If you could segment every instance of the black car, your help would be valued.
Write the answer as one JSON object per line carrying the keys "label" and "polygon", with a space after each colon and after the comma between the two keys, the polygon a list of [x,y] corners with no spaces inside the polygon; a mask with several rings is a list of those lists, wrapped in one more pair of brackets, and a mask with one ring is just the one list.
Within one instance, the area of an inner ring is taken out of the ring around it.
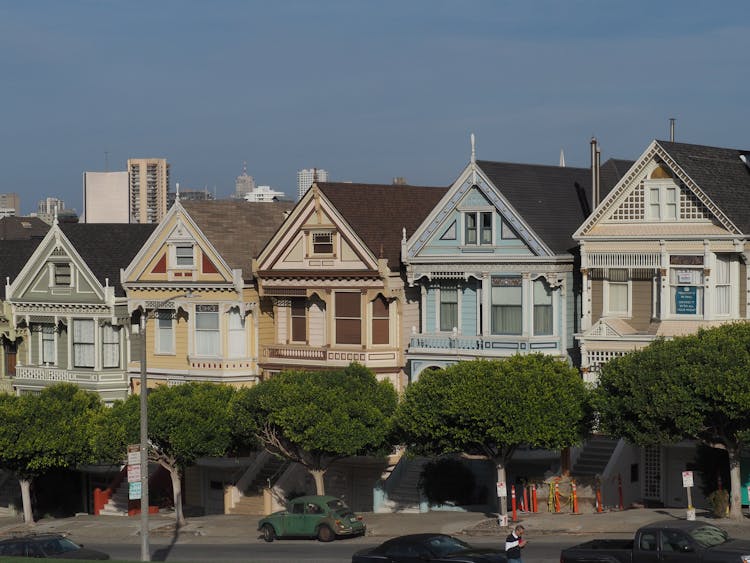
{"label": "black car", "polygon": [[0,557],[22,557],[91,560],[107,560],[111,557],[107,554],[96,550],[88,549],[59,534],[30,534],[6,539],[0,541]]}
{"label": "black car", "polygon": [[503,551],[490,548],[476,548],[454,537],[443,534],[428,534],[424,533],[402,536],[386,541],[377,547],[359,551],[352,556],[352,563],[371,563],[380,562],[407,563],[427,561],[458,563],[506,563],[507,559]]}

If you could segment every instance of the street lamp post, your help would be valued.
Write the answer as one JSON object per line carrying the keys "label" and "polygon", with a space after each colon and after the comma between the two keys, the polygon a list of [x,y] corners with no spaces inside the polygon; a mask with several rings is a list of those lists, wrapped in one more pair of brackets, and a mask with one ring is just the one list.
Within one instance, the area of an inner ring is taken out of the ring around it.
{"label": "street lamp post", "polygon": [[[147,376],[147,347],[146,330],[149,313],[145,306],[140,318],[141,345],[140,368],[140,462],[141,498],[140,502],[141,510],[141,561],[150,561],[149,536],[149,506],[148,465],[148,410],[147,401],[148,397]],[[153,310],[155,315],[160,308],[172,302],[176,299],[185,297],[190,298],[193,293],[188,293],[175,296],[156,304]]]}

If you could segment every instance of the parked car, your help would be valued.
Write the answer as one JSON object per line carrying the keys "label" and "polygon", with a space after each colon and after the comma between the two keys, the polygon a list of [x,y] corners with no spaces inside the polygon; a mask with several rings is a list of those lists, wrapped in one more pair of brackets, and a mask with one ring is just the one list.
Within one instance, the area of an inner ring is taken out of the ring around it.
{"label": "parked car", "polygon": [[352,557],[352,563],[381,563],[385,562],[394,563],[421,561],[461,563],[506,563],[507,559],[503,550],[488,548],[476,548],[457,538],[443,534],[429,534],[423,533],[402,536],[389,540],[374,548],[369,548],[356,552]]}
{"label": "parked car", "polygon": [[706,522],[679,520],[670,520],[653,523],[637,530],[634,540],[614,540],[600,539],[587,542],[561,551],[560,563],[581,563],[595,561],[605,561],[613,563],[641,563],[661,561],[673,561],[682,563],[699,562],[726,563],[750,563],[750,542],[731,539],[723,529]]}
{"label": "parked car", "polygon": [[331,496],[304,496],[293,499],[289,502],[286,510],[279,511],[269,515],[259,521],[258,528],[266,542],[271,542],[276,538],[299,537],[316,538],[320,541],[325,542],[333,541],[336,537],[362,535],[366,532],[366,527],[361,517],[356,515],[338,498]]}
{"label": "parked car", "polygon": [[77,544],[66,537],[58,534],[30,534],[6,539],[0,541],[0,557],[24,557],[43,558],[89,560],[106,560],[110,559],[109,555],[103,552],[86,548]]}

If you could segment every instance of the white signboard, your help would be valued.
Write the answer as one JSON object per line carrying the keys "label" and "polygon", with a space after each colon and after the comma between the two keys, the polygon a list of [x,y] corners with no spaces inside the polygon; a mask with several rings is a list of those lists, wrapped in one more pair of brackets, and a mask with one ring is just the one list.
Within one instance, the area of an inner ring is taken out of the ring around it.
{"label": "white signboard", "polygon": [[140,451],[134,451],[136,452],[129,451],[127,455],[127,464],[130,465],[138,465],[140,462]]}
{"label": "white signboard", "polygon": [[497,482],[497,496],[500,497],[507,497],[507,487],[505,482]]}
{"label": "white signboard", "polygon": [[693,471],[683,471],[682,474],[683,487],[694,487]]}
{"label": "white signboard", "polygon": [[129,485],[129,496],[128,494],[130,500],[137,500],[141,499],[141,492],[142,490],[140,482],[130,482]]}
{"label": "white signboard", "polygon": [[133,483],[141,481],[141,470],[140,465],[127,465],[127,477],[128,483]]}

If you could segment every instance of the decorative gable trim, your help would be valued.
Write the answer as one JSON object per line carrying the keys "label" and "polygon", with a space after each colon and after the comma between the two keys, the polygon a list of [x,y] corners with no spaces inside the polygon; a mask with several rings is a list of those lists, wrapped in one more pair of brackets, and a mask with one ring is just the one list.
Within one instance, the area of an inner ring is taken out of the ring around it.
{"label": "decorative gable trim", "polygon": [[458,207],[459,203],[469,190],[475,186],[483,194],[515,232],[520,240],[524,242],[536,256],[553,256],[551,249],[541,240],[502,194],[501,190],[493,184],[480,168],[473,161],[465,169],[438,205],[430,214],[421,227],[407,241],[404,256],[409,260],[413,259],[421,252],[436,233],[448,215]]}
{"label": "decorative gable trim", "polygon": [[[652,163],[658,159],[669,168],[686,189],[690,191],[694,199],[692,203],[699,202],[708,209],[724,228],[735,234],[741,234],[740,230],[683,169],[655,139],[627,173],[594,211],[579,229],[574,233],[573,238],[577,240],[588,235],[594,226],[616,212],[616,206],[624,202],[624,195],[629,191],[634,191],[639,188],[635,183]],[[685,190],[680,186],[681,191]],[[690,193],[685,196],[690,197]]]}

